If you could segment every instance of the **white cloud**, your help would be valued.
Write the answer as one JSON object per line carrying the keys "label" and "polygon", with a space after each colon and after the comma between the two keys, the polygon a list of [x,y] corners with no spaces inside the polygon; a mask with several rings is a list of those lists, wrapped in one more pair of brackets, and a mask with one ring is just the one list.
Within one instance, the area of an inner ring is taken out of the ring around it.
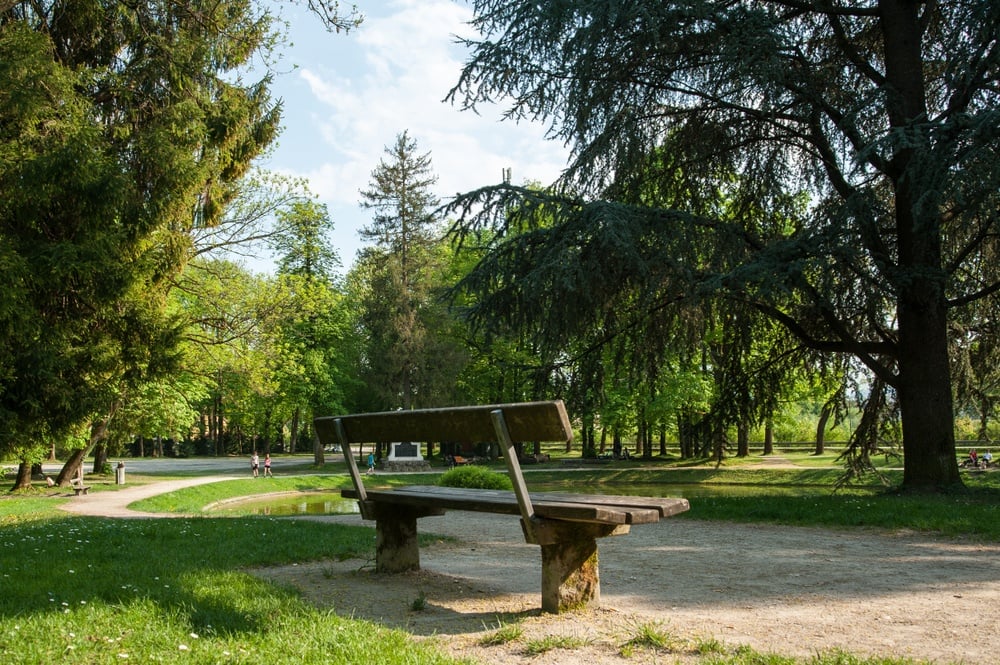
{"label": "white cloud", "polygon": [[501,180],[504,168],[511,168],[515,182],[526,180],[552,182],[565,164],[566,152],[559,144],[545,140],[542,126],[498,122],[499,112],[486,108],[478,115],[441,101],[458,80],[466,53],[455,41],[455,35],[472,36],[467,23],[472,15],[466,5],[448,0],[401,0],[390,3],[349,36],[326,36],[329,49],[313,48],[308,52],[324,56],[302,64],[285,101],[290,113],[287,147],[275,151],[275,166],[308,178],[312,190],[331,208],[343,261],[350,264],[357,246],[357,229],[368,222],[358,205],[359,191],[367,186],[371,172],[400,132],[408,130],[422,152],[430,152],[434,170],[440,179],[437,194],[443,199]]}

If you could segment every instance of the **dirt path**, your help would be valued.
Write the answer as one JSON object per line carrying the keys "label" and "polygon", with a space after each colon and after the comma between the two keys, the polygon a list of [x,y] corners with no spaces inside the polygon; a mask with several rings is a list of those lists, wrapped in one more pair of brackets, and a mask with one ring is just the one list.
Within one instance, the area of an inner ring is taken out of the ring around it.
{"label": "dirt path", "polygon": [[139,500],[193,486],[230,479],[230,476],[206,476],[189,479],[162,481],[128,487],[114,491],[95,492],[76,497],[61,506],[63,510],[80,515],[121,518],[180,517],[180,514],[168,513],[147,513],[128,509],[128,505]]}
{"label": "dirt path", "polygon": [[[374,575],[368,561],[327,561],[255,571],[259,576],[298,588],[309,601],[345,615],[377,621],[441,643],[442,647],[485,663],[530,663],[534,665],[676,663],[695,660],[681,654],[638,650],[625,658],[621,648],[646,625],[676,637],[681,647],[714,639],[728,646],[748,645],[758,650],[802,656],[837,647],[861,655],[909,656],[943,664],[990,665],[1000,662],[1000,545],[944,540],[914,533],[747,525],[677,519],[635,527],[630,535],[600,541],[602,608],[559,616],[539,615],[540,564],[537,546],[524,545],[517,520],[507,516],[457,512],[421,520],[421,531],[451,537],[422,550],[422,572],[394,576]],[[127,510],[127,505],[137,499],[225,478],[216,476],[156,483],[73,498],[64,509],[77,514],[117,517],[164,517]],[[518,623],[524,632],[520,639],[504,645],[481,647],[480,638],[500,626]],[[577,646],[531,655],[528,647],[535,641],[567,636]],[[366,524],[355,515],[314,519],[356,524]],[[412,604],[423,595],[426,609],[414,612]]]}
{"label": "dirt path", "polygon": [[[835,647],[859,654],[906,656],[947,664],[982,665],[1000,663],[1000,546],[940,540],[917,534],[733,524],[676,519],[634,528],[632,534],[600,541],[602,609],[560,616],[539,616],[540,565],[538,547],[524,545],[516,518],[468,513],[421,519],[422,531],[455,537],[422,550],[422,572],[399,576],[374,575],[369,561],[326,562],[260,571],[263,577],[298,587],[312,602],[345,615],[374,620],[440,641],[443,646],[486,663],[531,663],[539,665],[684,662],[682,656],[640,651],[626,658],[620,654],[623,645],[639,634],[641,626],[654,626],[683,640],[717,640],[729,646],[749,645],[758,650],[805,657]],[[520,619],[525,635],[514,644],[486,647],[478,645],[484,634]],[[538,656],[526,654],[527,642],[565,634],[585,645],[571,650],[557,649]],[[410,606],[423,593],[427,608],[414,612]],[[337,522],[362,523],[356,515],[337,518]]]}

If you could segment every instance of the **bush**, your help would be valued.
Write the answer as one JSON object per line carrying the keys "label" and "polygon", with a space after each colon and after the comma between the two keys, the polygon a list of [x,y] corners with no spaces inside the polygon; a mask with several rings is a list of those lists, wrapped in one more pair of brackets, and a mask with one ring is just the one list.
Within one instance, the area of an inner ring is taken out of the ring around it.
{"label": "bush", "polygon": [[438,485],[449,487],[454,487],[484,489],[512,489],[512,482],[508,476],[485,467],[474,465],[467,465],[453,468],[443,474],[438,481]]}

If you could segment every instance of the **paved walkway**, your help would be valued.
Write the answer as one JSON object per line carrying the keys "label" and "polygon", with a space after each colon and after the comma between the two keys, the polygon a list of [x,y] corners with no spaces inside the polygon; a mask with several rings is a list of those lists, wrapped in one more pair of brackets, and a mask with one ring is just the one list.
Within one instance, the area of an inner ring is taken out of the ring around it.
{"label": "paved walkway", "polygon": [[183,517],[184,515],[173,513],[153,513],[130,510],[128,507],[131,503],[154,496],[193,486],[236,478],[232,476],[206,476],[196,478],[160,481],[125,488],[120,490],[96,492],[74,497],[60,507],[64,510],[79,515],[120,518]]}

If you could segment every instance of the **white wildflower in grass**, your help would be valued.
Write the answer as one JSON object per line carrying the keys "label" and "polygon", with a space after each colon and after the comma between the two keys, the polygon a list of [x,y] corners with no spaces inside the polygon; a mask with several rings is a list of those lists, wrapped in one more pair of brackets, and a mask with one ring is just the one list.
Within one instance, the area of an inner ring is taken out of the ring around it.
{"label": "white wildflower in grass", "polygon": [[129,654],[125,653],[119,653],[118,656],[118,658],[123,659],[127,659],[129,658]]}
{"label": "white wildflower in grass", "polygon": [[180,644],[179,647],[178,647],[180,651],[189,651],[189,647],[188,646],[184,644]]}
{"label": "white wildflower in grass", "polygon": [[193,639],[198,639],[199,637],[200,636],[196,633],[193,632],[188,635]]}

